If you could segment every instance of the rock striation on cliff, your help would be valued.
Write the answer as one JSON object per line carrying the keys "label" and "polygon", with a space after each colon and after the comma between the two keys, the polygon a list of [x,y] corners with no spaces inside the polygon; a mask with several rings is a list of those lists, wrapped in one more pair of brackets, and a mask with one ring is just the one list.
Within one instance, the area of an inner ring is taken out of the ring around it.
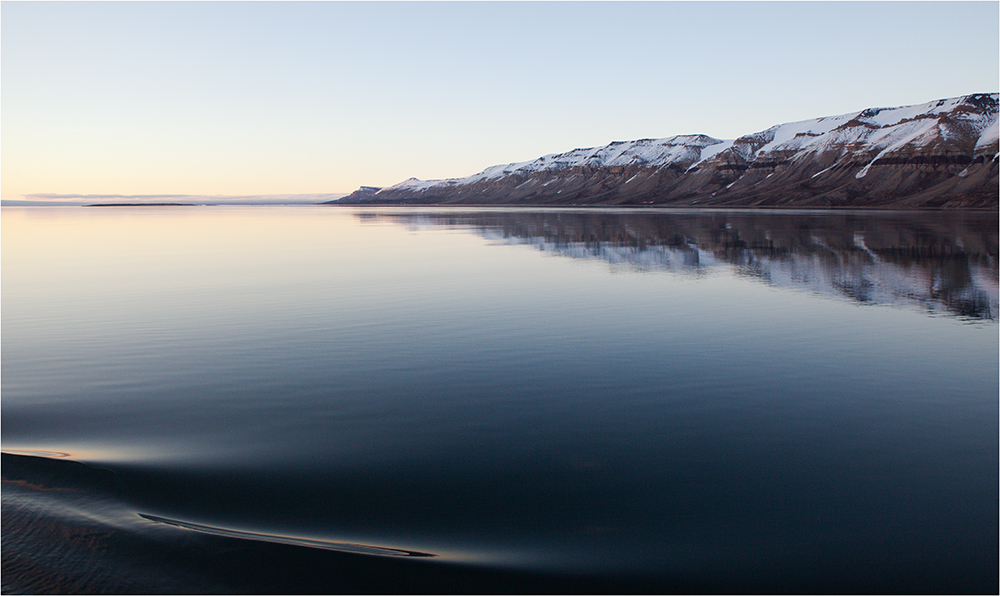
{"label": "rock striation on cliff", "polygon": [[494,166],[466,178],[424,181],[413,178],[386,188],[364,187],[332,204],[400,204],[660,206],[959,208],[998,208],[998,93],[970,95],[897,108],[870,108],[860,112],[782,124],[732,140],[721,140],[700,134],[612,143],[608,145],[543,156],[533,161]]}

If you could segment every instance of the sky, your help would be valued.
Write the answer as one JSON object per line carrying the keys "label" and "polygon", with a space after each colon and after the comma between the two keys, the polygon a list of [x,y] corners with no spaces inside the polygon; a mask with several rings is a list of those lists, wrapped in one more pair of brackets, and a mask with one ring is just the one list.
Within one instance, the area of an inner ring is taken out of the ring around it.
{"label": "sky", "polygon": [[301,194],[323,199],[365,186],[388,186],[412,177],[427,179],[465,177],[491,166],[616,141],[700,133],[727,140],[787,122],[881,107],[909,105],[972,93],[1000,92],[1000,2],[25,2],[2,1],[0,9],[0,196],[6,202],[23,199],[60,201],[114,197],[123,202],[166,201],[174,195],[258,197]]}

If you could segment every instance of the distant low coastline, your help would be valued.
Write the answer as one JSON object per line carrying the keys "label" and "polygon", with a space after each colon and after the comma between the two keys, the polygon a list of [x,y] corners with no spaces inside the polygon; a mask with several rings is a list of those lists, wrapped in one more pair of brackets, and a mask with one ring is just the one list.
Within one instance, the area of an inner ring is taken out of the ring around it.
{"label": "distant low coastline", "polygon": [[78,193],[29,193],[21,196],[17,199],[0,199],[0,207],[68,206],[190,206],[221,205],[305,205],[326,202],[344,197],[345,193],[309,193],[257,194],[224,195],[218,194],[100,194]]}
{"label": "distant low coastline", "polygon": [[99,204],[93,204],[83,205],[86,207],[153,207],[176,206],[199,206],[198,204],[186,203],[101,203]]}

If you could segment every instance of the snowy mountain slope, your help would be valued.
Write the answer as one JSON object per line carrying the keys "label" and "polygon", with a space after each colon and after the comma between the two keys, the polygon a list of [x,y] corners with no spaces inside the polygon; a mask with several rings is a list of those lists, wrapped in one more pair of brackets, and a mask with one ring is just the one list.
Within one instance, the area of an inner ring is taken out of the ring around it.
{"label": "snowy mountain slope", "polygon": [[479,173],[465,178],[427,181],[412,178],[392,186],[378,190],[375,194],[381,197],[404,192],[425,192],[484,183],[512,176],[526,176],[567,171],[575,171],[580,169],[661,167],[676,164],[686,166],[700,160],[704,148],[719,145],[722,141],[703,135],[688,135],[657,139],[643,139],[625,142],[614,142],[604,147],[580,148],[564,153],[547,155],[531,161],[493,166]]}
{"label": "snowy mountain slope", "polygon": [[872,108],[853,113],[782,124],[732,140],[721,140],[699,134],[632,141],[544,156],[532,161],[494,166],[466,178],[424,181],[413,178],[383,189],[365,187],[337,203],[577,204],[582,205],[677,205],[997,207],[998,94],[978,94],[895,108]]}

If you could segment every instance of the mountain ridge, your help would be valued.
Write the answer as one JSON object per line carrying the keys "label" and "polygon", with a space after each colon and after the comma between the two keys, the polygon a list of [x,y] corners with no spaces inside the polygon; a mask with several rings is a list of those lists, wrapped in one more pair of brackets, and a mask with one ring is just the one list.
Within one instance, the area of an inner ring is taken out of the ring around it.
{"label": "mountain ridge", "polygon": [[727,141],[700,134],[612,142],[607,145],[542,156],[534,160],[492,166],[469,177],[440,180],[409,179],[387,188],[365,187],[329,204],[442,204],[606,206],[828,207],[935,208],[998,208],[998,93],[969,95],[894,108],[878,108],[781,124]]}

